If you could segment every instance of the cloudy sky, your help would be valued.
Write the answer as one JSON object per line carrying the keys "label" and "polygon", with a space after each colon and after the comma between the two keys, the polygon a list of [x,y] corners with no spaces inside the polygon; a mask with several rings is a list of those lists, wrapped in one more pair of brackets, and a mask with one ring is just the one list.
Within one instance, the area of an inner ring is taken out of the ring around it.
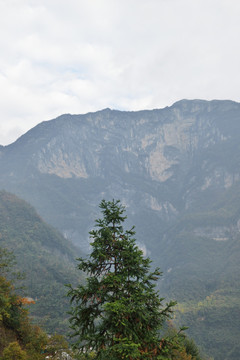
{"label": "cloudy sky", "polygon": [[240,102],[240,45],[240,0],[38,0],[0,0],[0,144],[5,145],[14,141],[22,134],[43,120],[51,119],[63,113],[79,114],[102,109],[107,107],[123,110],[136,110],[166,107],[183,98],[220,99],[231,99]]}

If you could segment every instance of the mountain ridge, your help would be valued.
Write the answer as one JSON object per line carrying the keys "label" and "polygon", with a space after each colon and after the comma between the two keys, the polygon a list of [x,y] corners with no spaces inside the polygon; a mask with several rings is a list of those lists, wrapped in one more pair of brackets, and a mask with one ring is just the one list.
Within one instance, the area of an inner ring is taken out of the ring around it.
{"label": "mountain ridge", "polygon": [[0,143],[0,149],[2,148],[6,148],[19,141],[22,137],[26,137],[27,134],[40,125],[46,123],[57,121],[61,119],[61,118],[72,117],[77,117],[81,116],[82,117],[94,114],[112,112],[117,112],[123,114],[128,114],[145,113],[153,111],[160,111],[176,107],[177,106],[186,103],[203,103],[207,104],[212,103],[224,103],[239,104],[239,102],[231,100],[221,100],[215,99],[211,100],[197,99],[182,99],[173,103],[172,105],[161,108],[134,110],[122,110],[107,108],[109,107],[93,112],[95,111],[86,112],[88,113],[74,114],[68,113],[62,114],[53,119],[45,120],[41,122],[29,130],[14,141],[14,142],[7,145],[1,145]]}

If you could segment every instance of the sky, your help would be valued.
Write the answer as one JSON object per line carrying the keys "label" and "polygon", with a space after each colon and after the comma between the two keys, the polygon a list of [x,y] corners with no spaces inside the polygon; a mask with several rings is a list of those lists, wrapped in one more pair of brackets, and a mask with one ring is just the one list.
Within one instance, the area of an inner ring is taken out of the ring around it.
{"label": "sky", "polygon": [[0,0],[0,145],[10,144],[31,128],[43,121],[52,119],[64,113],[81,114],[106,108],[132,111],[166,107],[181,99],[229,99],[240,102],[240,45],[240,0],[234,0],[37,0]]}

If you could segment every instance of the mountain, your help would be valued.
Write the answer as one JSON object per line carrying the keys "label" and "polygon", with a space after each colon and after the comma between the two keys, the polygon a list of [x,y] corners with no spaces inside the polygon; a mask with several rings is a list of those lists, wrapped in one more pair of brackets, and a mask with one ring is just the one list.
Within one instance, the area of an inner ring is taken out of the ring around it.
{"label": "mountain", "polygon": [[50,226],[45,223],[31,206],[24,201],[9,193],[2,191],[0,193],[0,247],[12,251],[15,257],[16,265],[14,270],[20,272],[25,275],[24,280],[18,283],[18,287],[24,286],[24,295],[34,300],[35,304],[30,306],[30,312],[35,322],[42,323],[48,331],[52,333],[57,332],[66,332],[68,328],[67,312],[69,309],[69,302],[65,296],[67,291],[65,287],[65,284],[74,282],[76,284],[82,281],[81,274],[76,269],[75,257],[81,253],[58,232]]}
{"label": "mountain", "polygon": [[107,109],[83,115],[63,115],[53,120],[44,122],[32,129],[11,145],[0,148],[0,188],[13,192],[34,206],[43,219],[55,227],[85,253],[89,252],[88,231],[93,227],[95,219],[99,216],[98,205],[102,199],[120,199],[127,208],[127,226],[136,225],[136,237],[141,248],[165,272],[159,285],[161,294],[178,300],[179,304],[177,321],[190,324],[189,332],[208,353],[218,359],[238,359],[240,355],[237,338],[240,334],[240,329],[237,321],[240,309],[239,292],[239,277],[240,185],[240,103],[229,101],[182,100],[167,108],[135,112],[125,112]]}

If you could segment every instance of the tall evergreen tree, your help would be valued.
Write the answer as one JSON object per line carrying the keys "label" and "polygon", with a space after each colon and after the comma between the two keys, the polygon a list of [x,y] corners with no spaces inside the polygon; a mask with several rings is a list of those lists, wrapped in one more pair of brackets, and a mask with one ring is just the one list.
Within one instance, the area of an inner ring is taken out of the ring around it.
{"label": "tall evergreen tree", "polygon": [[151,259],[143,257],[143,253],[137,246],[134,237],[134,227],[130,230],[124,231],[123,226],[125,208],[121,205],[119,200],[108,202],[104,200],[99,204],[103,215],[102,219],[96,220],[96,228],[90,232],[92,249],[89,259],[79,259],[79,269],[87,273],[86,283],[75,288],[70,285],[69,295],[72,303],[70,321],[74,336],[76,336],[75,347],[81,352],[85,353],[91,350],[96,351],[96,359],[161,359],[161,341],[159,332],[165,320],[170,316],[174,301],[164,307],[156,289],[156,282],[161,274],[160,270],[150,271]]}

